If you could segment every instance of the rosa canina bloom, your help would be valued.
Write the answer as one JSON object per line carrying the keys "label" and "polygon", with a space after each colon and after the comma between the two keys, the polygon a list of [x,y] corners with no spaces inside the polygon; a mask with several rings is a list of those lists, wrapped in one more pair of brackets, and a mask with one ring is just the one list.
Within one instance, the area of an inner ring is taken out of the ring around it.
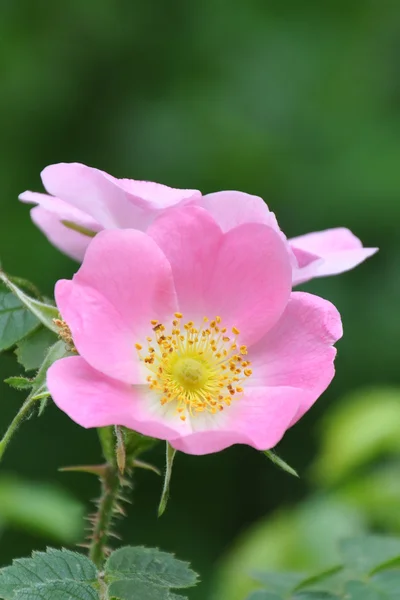
{"label": "rosa canina bloom", "polygon": [[[202,196],[199,191],[174,189],[157,183],[115,178],[102,171],[77,163],[61,163],[47,166],[41,174],[43,185],[50,194],[43,194],[27,191],[19,196],[22,201],[36,204],[31,213],[33,221],[56,247],[74,259],[81,261],[92,238],[102,229],[131,228],[145,231],[160,213],[183,204],[194,204],[202,207],[212,214],[217,223],[226,231],[243,223],[263,223],[280,230],[274,215],[260,197],[236,191],[222,191]],[[298,237],[288,241],[288,249],[292,255],[293,281],[294,286],[316,277],[337,274],[353,268],[377,251],[373,248],[363,248],[361,241],[347,229],[335,228]]]}
{"label": "rosa canina bloom", "polygon": [[224,232],[206,210],[198,207],[184,207],[162,214],[145,233],[137,230],[102,231],[90,244],[82,265],[72,280],[60,280],[56,286],[56,300],[63,320],[68,326],[79,355],[58,360],[48,371],[47,383],[55,404],[84,428],[121,425],[148,436],[168,440],[175,449],[191,454],[204,454],[219,451],[233,444],[245,444],[265,450],[276,445],[283,435],[313,404],[329,384],[334,374],[335,343],[342,335],[340,315],[331,303],[314,295],[291,291],[292,267],[285,243],[274,229],[261,223],[245,223]]}

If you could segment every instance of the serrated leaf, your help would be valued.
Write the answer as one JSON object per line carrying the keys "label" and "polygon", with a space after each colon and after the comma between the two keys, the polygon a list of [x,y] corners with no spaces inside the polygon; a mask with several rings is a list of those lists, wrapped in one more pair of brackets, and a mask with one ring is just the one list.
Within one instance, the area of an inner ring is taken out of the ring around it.
{"label": "serrated leaf", "polygon": [[23,366],[26,371],[39,369],[49,349],[57,340],[56,335],[48,329],[42,326],[27,337],[20,341],[17,345],[16,354],[18,362]]}
{"label": "serrated leaf", "polygon": [[166,441],[166,468],[162,493],[158,509],[158,516],[161,517],[166,509],[169,498],[170,492],[170,485],[172,473],[173,464],[176,453],[176,450]]}
{"label": "serrated leaf", "polygon": [[[33,315],[46,327],[58,334],[57,328],[53,321],[53,320],[58,318],[59,312],[56,307],[28,296],[25,292],[11,281],[4,272],[0,270],[0,279],[20,302]],[[22,335],[19,339],[23,337]]]}
{"label": "serrated leaf", "polygon": [[289,572],[266,572],[256,571],[251,574],[255,580],[265,585],[268,591],[273,592],[277,594],[286,595],[295,590],[300,583],[304,580],[305,576],[304,574]]}
{"label": "serrated leaf", "polygon": [[31,588],[19,590],[13,598],[15,600],[99,600],[99,596],[96,590],[91,585],[84,583],[79,583],[72,581],[67,581],[63,582],[50,582],[46,584],[39,584],[32,589]]}
{"label": "serrated leaf", "polygon": [[353,569],[357,572],[363,574],[367,574],[379,568],[379,566],[400,557],[400,539],[392,537],[375,535],[363,536],[348,539],[343,541],[340,545],[340,551],[346,567]]}
{"label": "serrated leaf", "polygon": [[7,350],[13,346],[23,338],[34,331],[39,325],[38,319],[31,313],[15,295],[0,285],[0,351]]}
{"label": "serrated leaf", "polygon": [[121,547],[110,555],[105,566],[106,581],[126,580],[147,583],[167,588],[186,588],[196,585],[198,579],[196,573],[190,569],[189,563],[176,559],[172,554],[166,553],[154,548],[136,547]]}
{"label": "serrated leaf", "polygon": [[18,390],[26,390],[32,388],[33,384],[32,380],[27,379],[26,377],[20,376],[13,376],[15,377],[10,377],[4,380],[5,383],[14,388]]}
{"label": "serrated leaf", "polygon": [[34,552],[31,558],[15,559],[12,566],[6,567],[0,570],[0,597],[4,600],[67,600],[73,598],[77,600],[98,600],[98,594],[90,587],[97,584],[97,571],[95,566],[86,556],[65,549],[61,550],[48,549],[47,552]]}
{"label": "serrated leaf", "polygon": [[274,451],[270,450],[267,450],[262,452],[268,458],[277,466],[284,471],[293,476],[299,478],[299,476],[295,469],[293,468],[275,453]]}
{"label": "serrated leaf", "polygon": [[171,595],[167,588],[156,586],[151,584],[138,581],[128,580],[120,580],[112,583],[109,587],[109,593],[111,594],[120,600],[130,600],[134,599],[143,600],[184,600],[181,596]]}

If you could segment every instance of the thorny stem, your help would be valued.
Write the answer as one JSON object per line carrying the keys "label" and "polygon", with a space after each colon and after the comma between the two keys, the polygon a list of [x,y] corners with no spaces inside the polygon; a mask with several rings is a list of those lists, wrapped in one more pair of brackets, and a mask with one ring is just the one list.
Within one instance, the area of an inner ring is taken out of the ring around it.
{"label": "thorny stem", "polygon": [[98,503],[98,508],[92,520],[93,528],[89,548],[89,557],[95,563],[98,568],[102,568],[107,554],[107,543],[111,533],[111,528],[113,519],[118,509],[118,503],[122,486],[122,481],[117,466],[110,455],[110,437],[104,429],[99,431],[99,436],[102,447],[107,463],[105,466],[104,472],[100,478],[101,484],[101,494]]}

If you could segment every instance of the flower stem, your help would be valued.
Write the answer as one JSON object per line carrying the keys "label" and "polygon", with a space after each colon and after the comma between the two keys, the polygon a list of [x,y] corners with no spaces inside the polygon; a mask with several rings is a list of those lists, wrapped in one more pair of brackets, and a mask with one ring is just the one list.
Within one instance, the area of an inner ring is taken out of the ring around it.
{"label": "flower stem", "polygon": [[104,475],[101,479],[101,494],[98,505],[98,509],[93,520],[93,532],[89,549],[89,557],[95,563],[98,568],[102,568],[105,559],[107,554],[107,543],[111,533],[110,529],[112,525],[112,521],[115,514],[121,487],[121,482],[119,474],[114,465],[107,464],[105,470]]}
{"label": "flower stem", "polygon": [[28,416],[30,412],[32,407],[38,398],[36,397],[29,396],[26,400],[22,405],[19,411],[14,418],[10,424],[6,432],[0,442],[0,460],[1,460],[6,449],[13,436],[24,419]]}

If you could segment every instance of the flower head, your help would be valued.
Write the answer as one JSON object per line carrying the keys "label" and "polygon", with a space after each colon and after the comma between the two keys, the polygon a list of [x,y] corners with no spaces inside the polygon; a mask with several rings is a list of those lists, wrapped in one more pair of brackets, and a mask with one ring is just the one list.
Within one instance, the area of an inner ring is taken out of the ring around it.
{"label": "flower head", "polygon": [[341,335],[340,317],[332,304],[313,295],[291,292],[292,266],[286,243],[273,227],[260,223],[245,223],[224,232],[206,210],[198,207],[184,207],[164,214],[153,223],[146,234],[137,230],[103,231],[90,244],[82,266],[72,281],[60,281],[56,287],[56,299],[63,319],[70,329],[74,345],[80,355],[55,362],[48,372],[48,385],[55,403],[80,425],[90,427],[119,424],[149,436],[168,440],[174,448],[193,454],[215,452],[236,443],[247,444],[259,449],[270,449],[280,440],[286,430],[306,412],[329,384],[334,374],[334,344]]}

